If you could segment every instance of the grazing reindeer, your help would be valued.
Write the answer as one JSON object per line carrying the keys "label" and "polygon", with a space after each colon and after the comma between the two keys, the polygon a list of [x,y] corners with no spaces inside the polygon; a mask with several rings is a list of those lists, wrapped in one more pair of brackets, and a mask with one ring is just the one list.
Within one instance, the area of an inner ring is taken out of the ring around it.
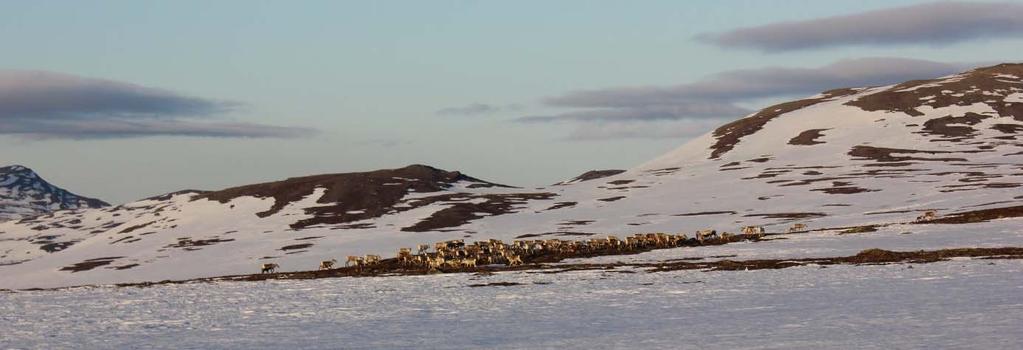
{"label": "grazing reindeer", "polygon": [[742,228],[742,233],[745,235],[758,238],[762,238],[766,230],[761,226],[746,226]]}
{"label": "grazing reindeer", "polygon": [[924,214],[916,218],[917,223],[918,222],[924,222],[934,220],[937,218],[936,213],[936,211],[930,210],[928,211],[924,212]]}
{"label": "grazing reindeer", "polygon": [[506,254],[505,257],[507,261],[507,265],[509,266],[513,266],[522,265],[523,263],[520,256],[519,255],[511,254]]}
{"label": "grazing reindeer", "polygon": [[363,262],[362,258],[358,256],[347,256],[345,266],[347,267],[351,265],[349,264],[355,263],[356,266],[361,266]]}
{"label": "grazing reindeer", "polygon": [[702,244],[705,240],[709,240],[714,238],[718,235],[717,234],[716,230],[700,230],[696,232],[696,239]]}
{"label": "grazing reindeer", "polygon": [[477,258],[467,258],[462,260],[462,266],[468,268],[470,267],[475,268],[477,265]]}
{"label": "grazing reindeer", "polygon": [[261,274],[271,273],[275,273],[279,265],[275,263],[266,263],[261,265]]}
{"label": "grazing reindeer", "polygon": [[438,254],[437,256],[432,257],[428,258],[429,266],[432,269],[436,269],[442,267],[446,264],[446,260],[443,256]]}
{"label": "grazing reindeer", "polygon": [[337,263],[337,259],[330,259],[332,260],[325,261],[321,261],[320,265],[319,266],[319,270],[328,270],[332,268]]}
{"label": "grazing reindeer", "polygon": [[397,257],[398,261],[403,265],[407,265],[411,263],[412,259],[411,250],[411,248],[400,248]]}
{"label": "grazing reindeer", "polygon": [[378,255],[366,255],[364,259],[364,262],[368,265],[373,265],[377,264],[381,261],[381,257]]}
{"label": "grazing reindeer", "polygon": [[420,244],[417,246],[418,250],[418,254],[421,255],[425,254],[429,249],[429,245],[427,244]]}
{"label": "grazing reindeer", "polygon": [[801,223],[797,223],[790,227],[788,231],[791,232],[796,232],[805,231],[807,230],[807,226],[805,224]]}

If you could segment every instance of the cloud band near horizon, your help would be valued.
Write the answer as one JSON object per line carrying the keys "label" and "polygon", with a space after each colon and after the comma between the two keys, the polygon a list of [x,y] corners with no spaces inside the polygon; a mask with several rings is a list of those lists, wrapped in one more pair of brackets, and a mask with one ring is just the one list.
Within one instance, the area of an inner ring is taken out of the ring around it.
{"label": "cloud band near horizon", "polygon": [[717,33],[709,33],[698,35],[695,39],[723,47],[752,49],[767,52],[777,52],[852,45],[881,45],[885,46],[909,44],[945,45],[977,39],[1023,37],[1023,4],[1004,2],[972,3],[963,2],[937,2],[808,20],[781,22],[743,28]]}
{"label": "cloud band near horizon", "polygon": [[19,135],[40,139],[94,139],[157,136],[230,137],[257,138],[279,138],[296,137],[313,133],[312,129],[268,125],[242,122],[210,121],[219,115],[233,111],[240,107],[239,103],[186,96],[162,89],[121,82],[43,71],[0,70],[0,134]]}
{"label": "cloud band near horizon", "polygon": [[[818,68],[796,68],[774,67],[725,71],[696,82],[671,86],[635,86],[576,91],[543,99],[543,103],[550,107],[571,109],[557,114],[524,116],[513,120],[520,123],[572,122],[578,124],[608,124],[606,127],[580,127],[570,135],[572,139],[610,138],[615,136],[612,126],[622,126],[628,123],[660,121],[685,121],[710,120],[721,122],[738,118],[751,112],[740,104],[763,99],[777,99],[811,95],[835,88],[873,86],[899,83],[909,80],[934,78],[958,73],[975,65],[966,63],[950,63],[901,58],[874,57],[842,60]],[[658,130],[635,127],[622,127],[624,137],[636,138],[642,130]],[[677,123],[684,127],[707,127],[708,123]],[[658,132],[654,136],[660,135],[691,134],[691,132]]]}

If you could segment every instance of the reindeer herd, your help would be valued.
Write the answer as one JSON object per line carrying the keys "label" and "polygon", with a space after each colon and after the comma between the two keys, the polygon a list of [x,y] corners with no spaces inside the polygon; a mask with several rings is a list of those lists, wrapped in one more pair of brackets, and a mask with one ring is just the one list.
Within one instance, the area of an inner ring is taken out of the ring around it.
{"label": "reindeer herd", "polygon": [[[353,267],[358,271],[365,269],[386,270],[393,269],[437,271],[449,271],[472,270],[479,266],[493,265],[516,266],[528,263],[554,261],[567,258],[619,254],[659,249],[710,244],[720,244],[743,240],[759,240],[766,234],[762,226],[747,226],[738,234],[724,232],[719,234],[716,230],[699,230],[692,238],[683,233],[677,234],[657,233],[635,234],[622,239],[616,236],[583,240],[542,239],[538,240],[515,240],[509,243],[496,239],[467,243],[461,239],[438,242],[432,245],[420,244],[414,248],[408,247],[400,248],[393,259],[382,259],[380,255],[348,256],[343,268]],[[321,261],[318,270],[331,270],[340,268],[336,259]],[[276,263],[262,264],[261,273],[274,273],[279,267]],[[806,231],[806,225],[798,224],[790,228],[789,232]]]}
{"label": "reindeer herd", "polygon": [[[439,242],[432,245],[420,244],[415,248],[400,248],[395,258],[385,260],[380,255],[348,256],[343,268],[353,267],[359,271],[365,268],[386,269],[417,269],[429,271],[455,271],[489,265],[517,266],[526,263],[553,261],[568,258],[620,254],[658,249],[709,244],[720,244],[742,240],[759,240],[766,234],[763,226],[747,226],[742,228],[740,234],[720,233],[714,230],[698,230],[692,238],[684,234],[649,233],[630,236],[620,239],[615,236],[585,240],[566,240],[556,239],[534,240],[515,240],[509,243],[494,239],[467,244],[461,239]],[[320,261],[319,270],[331,270],[340,268],[336,259]],[[936,211],[928,210],[918,217],[915,222],[927,222],[937,219]],[[275,263],[266,263],[261,266],[261,274],[275,273],[280,266]],[[797,223],[788,228],[787,233],[809,232],[807,224]]]}

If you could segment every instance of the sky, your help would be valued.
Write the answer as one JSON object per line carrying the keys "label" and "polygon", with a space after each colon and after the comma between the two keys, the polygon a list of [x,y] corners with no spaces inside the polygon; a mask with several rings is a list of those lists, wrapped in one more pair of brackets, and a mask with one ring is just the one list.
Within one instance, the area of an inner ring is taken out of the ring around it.
{"label": "sky", "polygon": [[547,185],[593,169],[627,169],[676,148],[692,138],[770,104],[838,87],[877,85],[942,76],[986,64],[1023,61],[1023,2],[835,1],[265,1],[40,1],[0,1],[0,165],[19,164],[33,168],[49,181],[77,193],[117,204],[181,189],[214,189],[312,174],[360,171],[426,164],[496,182],[527,187]]}

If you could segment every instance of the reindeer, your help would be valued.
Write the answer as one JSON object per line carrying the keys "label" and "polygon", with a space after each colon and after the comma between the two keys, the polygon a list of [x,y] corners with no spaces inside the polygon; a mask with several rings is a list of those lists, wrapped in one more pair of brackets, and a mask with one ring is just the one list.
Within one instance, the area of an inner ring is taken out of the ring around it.
{"label": "reindeer", "polygon": [[334,259],[330,259],[332,260],[325,261],[321,261],[320,265],[319,266],[319,270],[328,270],[333,268],[334,264],[336,264],[338,260]]}
{"label": "reindeer", "polygon": [[356,266],[361,266],[363,263],[363,258],[359,256],[347,256],[345,266],[347,267],[351,265],[349,264],[355,263]]}
{"label": "reindeer", "polygon": [[506,258],[508,267],[509,266],[513,266],[522,265],[523,261],[521,260],[521,256],[513,254],[508,254],[504,256]]}
{"label": "reindeer", "polygon": [[924,214],[916,218],[917,223],[918,222],[923,222],[935,220],[937,218],[936,211],[932,210],[931,210],[924,212]]}
{"label": "reindeer", "polygon": [[746,226],[742,228],[742,233],[747,236],[758,238],[762,238],[765,232],[764,227],[760,226]]}
{"label": "reindeer", "polygon": [[439,255],[433,256],[428,258],[429,267],[432,269],[436,269],[442,267],[446,264],[446,260],[442,255],[438,254]]}
{"label": "reindeer", "polygon": [[266,263],[261,265],[261,274],[271,273],[275,273],[276,271],[279,267],[279,265],[275,263]]}
{"label": "reindeer", "polygon": [[429,245],[427,244],[420,244],[417,246],[418,250],[418,255],[422,255],[426,253],[429,249]]}
{"label": "reindeer", "polygon": [[475,268],[477,265],[477,258],[466,258],[462,260],[462,266],[468,268],[470,267]]}
{"label": "reindeer", "polygon": [[688,240],[688,236],[683,233],[679,233],[681,234],[674,235],[674,240],[672,245],[675,246],[681,246]]}
{"label": "reindeer", "polygon": [[789,228],[788,232],[798,232],[805,231],[807,230],[807,226],[802,223],[798,223],[793,225]]}
{"label": "reindeer", "polygon": [[372,265],[379,264],[382,258],[378,255],[366,255],[364,259],[365,264],[368,265]]}
{"label": "reindeer", "polygon": [[701,244],[706,240],[708,240],[716,238],[717,234],[716,230],[700,230],[696,232],[696,238]]}

